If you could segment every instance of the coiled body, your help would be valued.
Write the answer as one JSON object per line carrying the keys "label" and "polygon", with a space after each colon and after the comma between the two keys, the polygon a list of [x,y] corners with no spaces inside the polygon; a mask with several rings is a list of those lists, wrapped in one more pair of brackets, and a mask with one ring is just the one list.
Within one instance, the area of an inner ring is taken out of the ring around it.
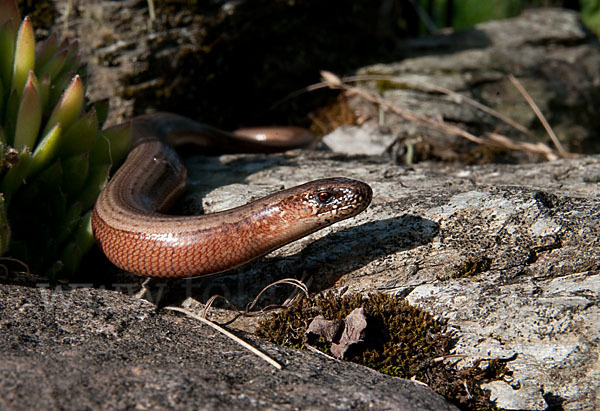
{"label": "coiled body", "polygon": [[369,186],[359,181],[342,178],[331,178],[314,181],[264,197],[243,206],[220,212],[197,216],[175,216],[164,214],[185,188],[186,171],[175,151],[165,141],[175,144],[195,142],[206,148],[215,148],[227,151],[274,151],[307,144],[309,137],[299,128],[283,128],[246,129],[236,135],[205,126],[174,114],[158,113],[136,118],[133,123],[133,147],[124,163],[99,196],[92,214],[92,227],[98,244],[109,259],[122,269],[149,277],[178,278],[198,276],[220,272],[236,267],[330,224],[355,215],[364,210],[370,203],[372,192]]}

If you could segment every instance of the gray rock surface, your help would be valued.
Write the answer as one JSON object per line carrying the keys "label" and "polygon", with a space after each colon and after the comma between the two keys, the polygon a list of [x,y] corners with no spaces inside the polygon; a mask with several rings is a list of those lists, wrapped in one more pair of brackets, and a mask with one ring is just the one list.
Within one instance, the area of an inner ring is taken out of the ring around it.
{"label": "gray rock surface", "polygon": [[[264,287],[279,278],[310,275],[314,289],[319,290],[332,286],[350,293],[383,291],[405,296],[412,302],[449,320],[461,332],[456,352],[468,359],[519,356],[509,366],[515,372],[512,384],[496,382],[489,386],[500,406],[509,409],[543,410],[550,404],[561,402],[565,410],[596,409],[600,396],[598,354],[600,347],[600,272],[600,156],[594,156],[522,166],[494,165],[459,168],[433,164],[399,167],[375,157],[344,158],[334,153],[313,153],[273,157],[259,156],[249,163],[242,162],[239,156],[222,157],[219,165],[236,164],[235,171],[245,170],[246,191],[259,195],[267,193],[265,186],[289,186],[318,177],[341,175],[362,179],[373,186],[374,202],[365,213],[282,248],[261,261],[215,278],[195,281],[197,298],[205,299],[215,292],[225,295],[242,308]],[[203,196],[206,212],[243,203],[255,195],[238,196],[238,184],[221,187]],[[209,186],[216,173],[215,163],[201,161],[191,168],[191,180],[200,179]],[[473,270],[477,261],[485,264]]]}
{"label": "gray rock surface", "polygon": [[[511,386],[497,381],[489,386],[499,405],[508,409],[545,409],[549,403],[561,402],[565,410],[593,409],[598,406],[598,381],[600,266],[600,156],[520,166],[496,165],[455,168],[431,163],[402,168],[379,157],[350,157],[321,152],[278,155],[224,156],[214,159],[199,157],[189,159],[191,190],[187,198],[202,197],[201,206],[208,212],[239,204],[277,189],[319,177],[341,175],[360,178],[374,187],[373,205],[364,213],[287,246],[247,266],[219,276],[178,282],[169,286],[201,301],[218,292],[242,308],[265,286],[279,278],[311,276],[313,291],[333,286],[348,293],[382,291],[408,296],[408,300],[447,319],[459,332],[456,353],[468,359],[519,356],[508,365],[515,372]],[[172,314],[155,314],[152,306],[110,291],[90,289],[46,294],[44,289],[2,285],[2,313],[2,396],[9,406],[33,399],[50,407],[96,406],[108,398],[115,406],[135,404],[162,406],[193,404],[256,406],[288,403],[301,406],[315,386],[323,393],[321,405],[333,407],[404,404],[413,394],[402,381],[376,375],[364,368],[329,362],[313,354],[279,350],[259,342],[281,362],[290,361],[283,373],[272,373],[267,365],[189,320],[178,319]],[[464,263],[485,260],[490,263],[462,278],[466,271]],[[280,293],[269,298],[281,302]]]}
{"label": "gray rock surface", "polygon": [[[533,9],[514,19],[483,23],[468,31],[448,35],[432,36],[402,43],[399,47],[399,57],[396,63],[369,65],[358,70],[358,76],[375,76],[375,80],[358,83],[361,88],[383,98],[398,107],[412,110],[454,125],[459,125],[479,137],[491,132],[503,134],[515,139],[533,142],[545,141],[551,145],[547,134],[531,108],[507,76],[513,74],[532,98],[551,125],[558,138],[568,150],[585,153],[598,153],[600,149],[598,107],[600,100],[600,43],[583,25],[577,13],[556,9]],[[436,129],[406,121],[390,111],[383,112],[375,105],[366,103],[359,97],[352,97],[350,105],[360,119],[370,119],[386,129],[387,134],[396,135],[403,144],[417,146],[416,157],[473,162],[486,158],[486,153],[468,148],[463,138],[450,136]],[[523,133],[495,117],[465,102],[465,96],[496,110],[525,127],[529,133]],[[536,157],[514,152],[506,156],[522,161]],[[439,92],[439,87],[459,93],[464,97]]]}
{"label": "gray rock surface", "polygon": [[206,326],[175,313],[157,312],[152,304],[117,292],[85,288],[62,292],[54,289],[1,285],[0,294],[0,409],[307,409],[351,409],[456,410],[438,395],[418,383],[382,375],[364,367],[328,359],[318,354],[281,348],[258,341],[252,341],[285,366],[279,371]]}
{"label": "gray rock surface", "polygon": [[[335,283],[351,292],[382,290],[408,296],[408,300],[448,319],[461,331],[461,340],[455,351],[470,358],[519,355],[511,365],[515,371],[513,384],[497,382],[487,385],[500,408],[542,410],[550,405],[572,410],[600,408],[599,360],[600,228],[598,156],[522,166],[444,167],[415,166],[410,169],[384,170],[373,190],[391,203],[370,207],[382,219],[395,216],[394,205],[404,204],[407,215],[415,215],[434,224],[426,228],[421,221],[396,233],[434,233],[426,244],[409,244],[346,275]],[[492,130],[523,140],[534,141],[456,97],[439,93],[434,87],[441,86],[491,106],[541,136],[543,132],[535,116],[506,77],[513,72],[546,115],[561,141],[577,150],[598,150],[598,107],[600,76],[600,48],[597,40],[588,34],[575,13],[558,10],[534,10],[516,19],[482,24],[468,32],[422,39],[402,45],[407,58],[397,63],[373,65],[359,70],[359,75],[386,75],[391,84],[374,81],[359,83],[359,87],[383,98],[395,105],[464,127],[479,136]],[[350,105],[366,122],[362,128],[378,124],[387,135],[394,134],[403,146],[433,145],[433,158],[460,158],[467,151],[463,140],[405,120],[355,96]],[[362,231],[358,237],[370,238]],[[388,231],[386,237],[398,238]]]}

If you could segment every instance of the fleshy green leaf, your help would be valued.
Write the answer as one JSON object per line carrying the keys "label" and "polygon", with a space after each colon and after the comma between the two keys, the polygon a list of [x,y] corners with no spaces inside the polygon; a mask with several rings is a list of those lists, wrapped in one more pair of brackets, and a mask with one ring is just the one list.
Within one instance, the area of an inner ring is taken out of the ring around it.
{"label": "fleshy green leaf", "polygon": [[3,130],[0,126],[0,170],[2,170],[3,171],[6,164],[6,155],[8,147],[4,141],[3,140]]}
{"label": "fleshy green leaf", "polygon": [[[52,83],[48,100],[48,105],[50,108],[54,107],[55,112],[63,99],[67,91],[73,84],[74,79],[77,75],[74,73],[65,73],[67,74],[62,74],[56,79],[52,79]],[[81,91],[83,95],[83,87],[80,76],[79,78],[79,82],[82,86],[81,87]]]}
{"label": "fleshy green leaf", "polygon": [[79,116],[83,107],[84,99],[84,88],[81,80],[79,76],[75,75],[66,90],[65,90],[53,111],[44,130],[44,134],[46,133],[58,123],[60,123],[63,128],[68,128]]}
{"label": "fleshy green leaf", "polygon": [[17,116],[19,107],[19,102],[20,100],[16,90],[13,90],[10,95],[7,102],[5,122],[5,131],[7,135],[7,142],[12,145],[13,142]]}
{"label": "fleshy green leaf", "polygon": [[22,94],[19,110],[17,116],[14,143],[14,148],[21,150],[26,146],[33,148],[39,132],[42,116],[42,109],[41,102],[36,83],[37,83],[34,73],[30,70],[28,79]]}
{"label": "fleshy green leaf", "polygon": [[57,154],[60,141],[60,137],[62,130],[60,123],[54,126],[49,132],[47,132],[38,145],[32,155],[31,166],[29,171],[29,175],[32,176],[39,172],[52,161],[53,161]]}
{"label": "fleshy green leaf", "polygon": [[79,222],[82,210],[81,203],[79,202],[74,202],[67,210],[62,222],[59,226],[59,229],[57,237],[57,242],[60,244],[64,243],[71,234]]}
{"label": "fleshy green leaf", "polygon": [[[108,101],[98,102],[84,114],[86,66],[82,64],[78,41],[60,40],[54,33],[35,51],[35,39],[31,21],[27,17],[21,21],[15,0],[0,0],[0,154],[0,158],[8,158],[11,163],[0,168],[2,174],[0,180],[0,255],[8,249],[11,255],[24,258],[33,270],[44,270],[51,275],[62,275],[74,273],[84,255],[94,244],[89,211],[107,182],[111,164],[123,158],[130,145],[130,125],[124,125],[101,132],[100,125],[107,119]],[[10,214],[13,240],[8,224],[6,208],[10,204]],[[11,156],[2,153],[9,147]],[[100,160],[95,163],[90,162],[92,157]]]}
{"label": "fleshy green leaf", "polygon": [[78,71],[78,67],[80,63],[79,60],[79,41],[76,39],[70,43],[67,49],[67,52],[65,60],[64,65],[61,71],[63,72]]}
{"label": "fleshy green leaf", "polygon": [[97,140],[91,153],[91,162],[95,164],[102,164],[109,163],[115,165],[119,165],[126,155],[129,149],[131,142],[131,122],[126,122],[119,125],[101,131],[101,138]]}
{"label": "fleshy green leaf", "polygon": [[50,268],[46,271],[45,276],[50,279],[54,279],[57,278],[60,273],[64,268],[64,263],[60,260],[58,260],[53,263]]}
{"label": "fleshy green leaf", "polygon": [[72,196],[77,193],[80,192],[87,178],[89,170],[89,154],[87,152],[72,156],[63,161],[63,180],[62,184],[63,192],[69,196]]}
{"label": "fleshy green leaf", "polygon": [[64,265],[64,273],[69,277],[73,276],[80,264],[83,257],[93,246],[95,242],[91,226],[91,214],[89,211],[86,215],[82,216],[73,236],[74,240],[63,249],[62,257],[61,259]]}
{"label": "fleshy green leaf", "polygon": [[90,166],[89,174],[83,189],[78,196],[78,198],[82,205],[82,209],[89,209],[94,205],[98,196],[107,183],[110,170],[110,164],[103,164],[105,165]]}
{"label": "fleshy green leaf", "polygon": [[[77,269],[80,264],[83,257],[83,253],[81,249],[78,244],[74,240],[66,245],[63,249],[60,262],[61,264],[60,268],[60,272],[54,274],[54,276],[58,274],[62,277],[66,276],[68,278],[72,277],[75,273]],[[46,275],[50,276],[53,274],[49,273]]]}
{"label": "fleshy green leaf", "polygon": [[74,234],[74,240],[80,247],[85,252],[89,251],[95,242],[91,225],[91,211],[89,211],[81,217],[80,222]]}
{"label": "fleshy green leaf", "polygon": [[4,114],[4,88],[3,83],[1,77],[2,77],[0,74],[0,123],[3,118]]}
{"label": "fleshy green leaf", "polygon": [[67,204],[66,196],[61,189],[60,183],[64,174],[64,170],[61,159],[57,159],[38,176],[33,183],[42,185],[39,190],[44,199],[44,209],[42,213],[43,220],[48,222],[52,234],[57,231],[59,222],[64,218],[66,212]]}
{"label": "fleshy green leaf", "polygon": [[102,126],[105,122],[108,116],[109,108],[109,99],[107,98],[94,102],[93,105],[95,110],[97,114],[98,121],[100,126]]}
{"label": "fleshy green leaf", "polygon": [[91,111],[79,119],[64,132],[64,136],[61,140],[60,151],[60,155],[65,157],[90,151],[96,140],[98,137],[98,122],[95,111],[93,108]]}
{"label": "fleshy green leaf", "polygon": [[[12,29],[12,21],[10,21],[0,25],[0,56],[3,56],[0,60],[0,79],[5,86],[6,91],[8,92],[11,83],[13,66],[14,48],[16,35],[16,31]],[[0,97],[4,98],[4,92]]]}
{"label": "fleshy green leaf", "polygon": [[9,202],[11,197],[15,192],[23,183],[28,174],[31,163],[31,154],[28,150],[20,154],[18,163],[8,170],[1,183],[0,184],[0,192],[4,193],[5,199]]}
{"label": "fleshy green leaf", "polygon": [[52,86],[51,82],[51,78],[48,74],[44,74],[41,78],[39,82],[39,90],[38,88],[43,113],[45,112],[48,106],[48,102],[50,93],[50,90]]}
{"label": "fleshy green leaf", "polygon": [[99,133],[98,137],[95,141],[90,153],[90,165],[106,165],[104,164],[112,165],[112,160],[110,152],[110,143],[108,139],[101,133]]}
{"label": "fleshy green leaf", "polygon": [[68,54],[68,50],[62,50],[55,54],[44,66],[39,69],[40,75],[49,74],[51,78],[56,78],[61,71],[65,63]]}
{"label": "fleshy green leaf", "polygon": [[[15,197],[15,202],[17,202],[17,206],[25,208],[28,204],[36,201],[40,198],[44,198],[44,208],[43,213],[49,213],[53,216],[52,221],[57,219],[56,211],[50,207],[58,202],[62,203],[65,202],[64,196],[59,191],[59,187],[63,174],[62,162],[58,159],[35,176],[27,180],[28,184],[21,189]],[[38,212],[36,216],[29,218],[34,218],[44,220]],[[58,199],[55,197],[62,197]],[[62,212],[64,212],[65,205]]]}
{"label": "fleshy green leaf", "polygon": [[11,88],[16,89],[18,94],[21,95],[28,76],[29,71],[35,70],[35,41],[33,29],[30,19],[26,16],[20,25],[16,38],[14,59],[13,68],[12,83]]}
{"label": "fleshy green leaf", "polygon": [[55,32],[52,32],[48,38],[42,44],[37,55],[36,60],[36,72],[40,72],[41,67],[43,67],[54,55],[58,49],[58,37]]}
{"label": "fleshy green leaf", "polygon": [[0,127],[0,170],[3,170],[6,163],[6,155],[8,147],[5,142],[4,137],[4,133],[2,127]]}

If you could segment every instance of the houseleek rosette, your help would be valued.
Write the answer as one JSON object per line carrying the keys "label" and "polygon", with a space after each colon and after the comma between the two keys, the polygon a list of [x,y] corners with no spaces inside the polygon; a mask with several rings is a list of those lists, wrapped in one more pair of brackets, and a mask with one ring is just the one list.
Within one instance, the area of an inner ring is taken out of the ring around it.
{"label": "houseleek rosette", "polygon": [[127,124],[101,130],[101,126],[106,118],[108,107],[106,101],[88,105],[85,98],[85,67],[80,61],[78,41],[60,40],[53,34],[36,49],[33,27],[27,16],[21,21],[15,0],[0,0],[0,254],[17,258],[28,264],[32,271],[54,278],[71,276],[76,270],[83,256],[93,244],[90,220],[90,211],[99,193],[106,183],[112,166],[123,158],[129,145],[130,131]]}

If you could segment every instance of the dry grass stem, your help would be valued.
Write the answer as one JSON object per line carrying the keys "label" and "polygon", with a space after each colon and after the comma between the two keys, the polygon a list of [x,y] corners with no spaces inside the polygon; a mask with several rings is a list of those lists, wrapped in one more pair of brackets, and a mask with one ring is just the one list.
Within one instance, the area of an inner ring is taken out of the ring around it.
{"label": "dry grass stem", "polygon": [[150,22],[153,22],[156,18],[154,4],[153,0],[147,0],[148,10],[149,14],[149,18]]}
{"label": "dry grass stem", "polygon": [[562,154],[566,153],[565,150],[541,111],[535,102],[518,80],[513,74],[509,74],[508,78],[515,87],[523,96],[542,124],[558,151]]}
{"label": "dry grass stem", "polygon": [[[286,284],[294,286],[298,292],[303,292],[307,298],[308,296],[308,288],[306,284],[300,280],[292,278],[286,278],[274,282],[264,287],[251,303],[247,306],[246,313],[252,310],[262,295],[270,288],[276,285],[282,284]],[[269,306],[262,310],[264,310],[273,306]]]}
{"label": "dry grass stem", "polygon": [[561,157],[568,157],[575,156],[565,153],[561,156],[557,155],[558,154],[545,144],[540,142],[536,143],[532,143],[519,141],[514,141],[505,136],[492,132],[486,134],[489,145],[496,145],[496,146],[520,151],[534,153],[544,155],[549,160],[555,160]]}
{"label": "dry grass stem", "polygon": [[283,302],[282,307],[289,307],[297,300],[302,292],[308,298],[308,288],[312,284],[313,280],[313,276],[305,271],[302,277],[299,281],[305,286],[301,288],[296,287],[287,299]]}
{"label": "dry grass stem", "polygon": [[12,262],[17,263],[17,264],[22,266],[25,270],[24,272],[20,272],[26,275],[32,275],[32,274],[28,265],[23,261],[19,259],[11,257],[5,257],[7,256],[3,257],[0,257],[0,266],[4,272],[4,279],[8,279],[10,271],[8,267],[4,262]]}
{"label": "dry grass stem", "polygon": [[180,312],[205,324],[211,327],[234,341],[251,352],[270,364],[271,365],[279,370],[283,369],[282,365],[266,354],[261,351],[217,324],[204,317],[195,314],[185,309],[178,307],[168,306],[164,309]]}
{"label": "dry grass stem", "polygon": [[[458,103],[466,103],[478,109],[495,117],[524,134],[534,138],[536,137],[524,126],[520,124],[499,112],[469,97],[446,88],[432,84],[428,84],[417,82],[408,82],[404,83],[409,87],[417,88],[426,91],[433,91],[450,96]],[[388,81],[394,82],[392,79]]]}
{"label": "dry grass stem", "polygon": [[[469,97],[451,90],[444,87],[426,83],[402,80],[401,81],[389,75],[358,75],[343,77],[340,79],[342,83],[350,83],[364,81],[387,81],[396,85],[428,92],[433,91],[450,96],[458,103],[465,103],[470,105],[497,118],[522,133],[530,137],[536,138],[527,128],[499,112]],[[324,88],[330,88],[330,85],[324,81],[309,86],[290,94],[276,104],[277,104],[304,93]]]}
{"label": "dry grass stem", "polygon": [[305,347],[310,351],[325,357],[328,359],[339,362],[339,360],[327,354],[315,347],[309,344],[304,344]]}
{"label": "dry grass stem", "polygon": [[226,321],[215,323],[224,326],[232,323],[242,316],[247,317],[256,316],[262,314],[263,312],[279,308],[284,308],[290,304],[290,300],[293,301],[292,297],[288,297],[282,305],[269,305],[256,312],[251,312],[263,294],[271,287],[282,284],[287,284],[295,287],[295,292],[291,295],[294,297],[301,293],[308,297],[308,286],[303,281],[292,278],[286,278],[274,282],[264,287],[244,311],[240,310],[236,307],[226,298],[220,295],[214,295],[210,297],[204,305],[201,316],[206,319],[212,306],[217,299],[223,300],[227,305],[231,309],[236,313],[232,318]]}
{"label": "dry grass stem", "polygon": [[143,282],[140,287],[140,289],[134,296],[135,298],[142,299],[146,294],[150,292],[149,285],[151,281],[151,277],[147,277]]}
{"label": "dry grass stem", "polygon": [[427,124],[450,134],[458,135],[478,144],[483,144],[484,140],[456,126],[450,125],[410,110],[398,107],[386,100],[377,96],[375,96],[364,90],[356,87],[349,86],[336,77],[340,81],[329,82],[330,75],[334,74],[322,71],[321,73],[328,73],[328,76],[323,76],[324,82],[328,84],[330,88],[342,89],[350,95],[358,95],[365,99],[374,103],[399,115],[407,121],[415,121]]}
{"label": "dry grass stem", "polygon": [[435,34],[440,32],[435,23],[431,17],[418,1],[414,0],[409,0],[410,3],[419,17],[420,20],[430,34]]}
{"label": "dry grass stem", "polygon": [[[339,89],[344,91],[348,95],[358,95],[366,100],[376,104],[385,109],[395,113],[407,121],[413,121],[428,125],[444,133],[458,136],[478,144],[493,146],[526,152],[544,155],[547,160],[554,160],[560,157],[572,157],[576,155],[561,150],[555,151],[543,143],[531,143],[518,141],[514,141],[505,136],[495,133],[487,133],[485,138],[478,137],[459,127],[445,123],[442,119],[434,119],[408,109],[397,107],[390,102],[378,96],[376,96],[362,89],[348,85],[338,77],[329,72],[322,72],[322,82],[332,89]],[[431,88],[462,99],[470,104],[474,104],[478,108],[485,107],[480,103],[461,95],[442,88]],[[486,112],[504,120],[505,117],[489,108],[486,108]],[[524,127],[509,119],[509,124],[514,127],[520,130]]]}
{"label": "dry grass stem", "polygon": [[237,314],[234,318],[230,320],[225,323],[220,323],[220,325],[225,325],[229,324],[234,321],[242,315],[246,314],[235,307],[228,299],[223,296],[219,295],[214,295],[209,298],[209,300],[205,303],[205,307],[202,313],[203,318],[207,318],[209,310],[217,299],[221,299],[233,310],[237,312]]}

